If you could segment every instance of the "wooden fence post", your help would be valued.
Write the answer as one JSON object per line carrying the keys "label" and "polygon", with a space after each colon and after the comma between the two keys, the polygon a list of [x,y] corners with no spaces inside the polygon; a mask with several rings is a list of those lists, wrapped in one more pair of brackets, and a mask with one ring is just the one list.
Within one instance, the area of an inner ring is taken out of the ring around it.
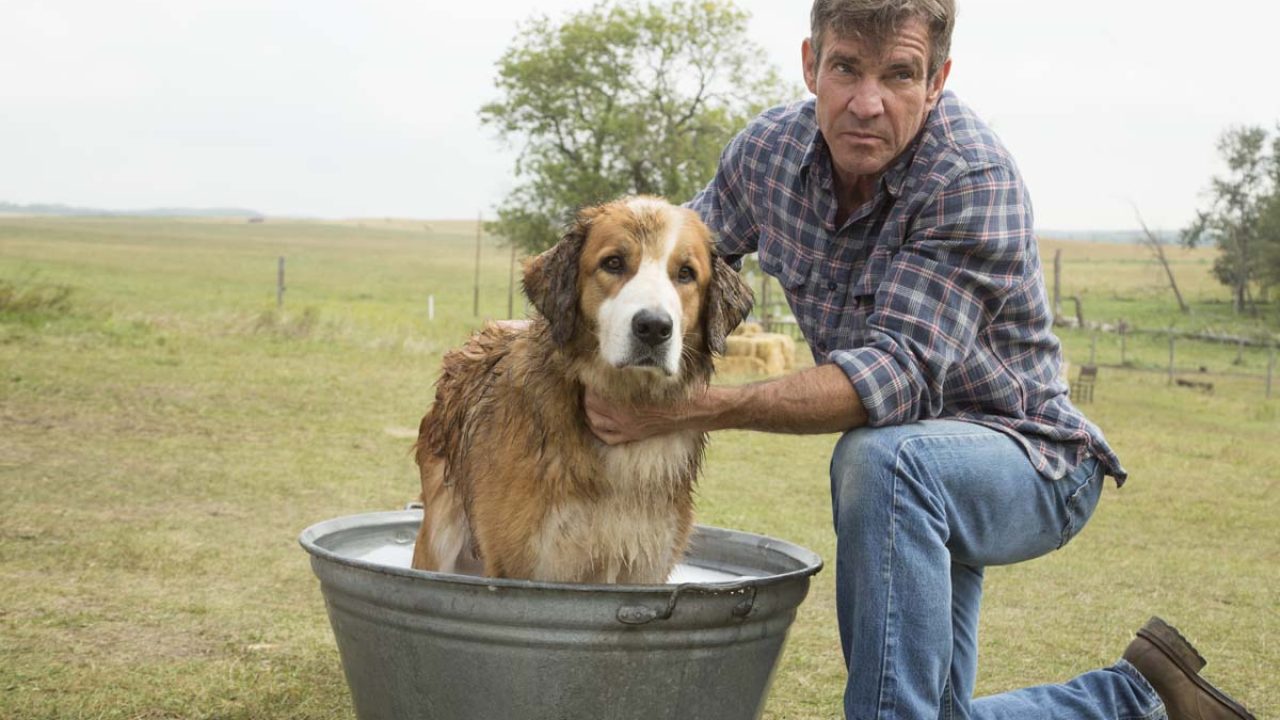
{"label": "wooden fence post", "polygon": [[427,307],[428,307],[428,320],[433,323],[434,320],[435,312],[435,308],[434,295],[429,295]]}
{"label": "wooden fence post", "polygon": [[761,319],[764,332],[771,332],[772,321],[769,293],[769,280],[770,276],[762,270],[761,277]]}
{"label": "wooden fence post", "polygon": [[277,308],[282,310],[285,288],[285,263],[286,261],[284,256],[279,256],[278,261],[277,286]]}
{"label": "wooden fence post", "polygon": [[1054,319],[1055,323],[1062,316],[1060,289],[1061,265],[1061,259],[1062,251],[1060,247],[1055,252],[1053,264],[1054,264],[1053,308]]}
{"label": "wooden fence post", "polygon": [[1266,398],[1270,399],[1272,391],[1273,378],[1276,364],[1276,349],[1274,343],[1271,348],[1266,379]]}
{"label": "wooden fence post", "polygon": [[479,303],[480,266],[481,250],[481,243],[483,224],[482,214],[478,213],[476,240],[476,257],[474,287],[473,298],[473,315],[478,317]]}
{"label": "wooden fence post", "polygon": [[509,272],[508,312],[508,319],[514,319],[514,281],[516,261],[516,246],[512,242],[511,249],[511,254]]}
{"label": "wooden fence post", "polygon": [[1081,299],[1077,296],[1068,296],[1067,299],[1073,301],[1075,308],[1077,323],[1077,327],[1081,329],[1085,329],[1085,323]]}

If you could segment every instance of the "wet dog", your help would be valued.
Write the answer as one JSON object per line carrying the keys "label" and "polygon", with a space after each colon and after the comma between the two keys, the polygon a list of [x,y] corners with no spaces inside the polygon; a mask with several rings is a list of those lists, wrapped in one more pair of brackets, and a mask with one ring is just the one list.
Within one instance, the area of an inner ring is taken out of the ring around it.
{"label": "wet dog", "polygon": [[706,436],[697,432],[678,432],[617,446],[605,445],[588,430],[581,400],[587,388],[611,403],[676,403],[705,387],[713,372],[713,354],[724,352],[725,337],[751,310],[751,292],[735,271],[715,255],[710,232],[693,212],[652,197],[636,197],[586,209],[557,245],[526,263],[522,282],[537,315],[525,326],[488,324],[463,347],[445,355],[434,404],[422,421],[415,453],[422,480],[424,518],[414,551],[414,568],[559,582],[652,584],[664,582],[684,551],[693,526],[693,488],[702,460]]}

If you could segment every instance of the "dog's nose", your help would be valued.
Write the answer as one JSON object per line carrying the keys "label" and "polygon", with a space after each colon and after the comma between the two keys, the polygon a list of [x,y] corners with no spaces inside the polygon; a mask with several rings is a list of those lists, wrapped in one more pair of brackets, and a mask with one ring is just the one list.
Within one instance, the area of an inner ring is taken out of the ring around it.
{"label": "dog's nose", "polygon": [[641,310],[634,315],[632,321],[632,332],[636,339],[651,347],[655,347],[666,341],[671,337],[673,324],[669,315],[664,312],[657,312],[650,310]]}

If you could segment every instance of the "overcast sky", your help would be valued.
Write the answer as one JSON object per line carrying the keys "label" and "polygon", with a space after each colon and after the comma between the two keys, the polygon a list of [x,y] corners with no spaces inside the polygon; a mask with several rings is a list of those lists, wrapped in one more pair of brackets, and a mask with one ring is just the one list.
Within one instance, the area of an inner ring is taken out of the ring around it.
{"label": "overcast sky", "polygon": [[[167,206],[236,206],[277,214],[326,217],[381,216],[464,218],[487,214],[513,184],[513,154],[477,123],[477,109],[494,94],[495,63],[534,6],[511,0],[367,0],[360,2],[241,0],[5,0],[0,20],[0,200],[23,203],[54,202],[113,209]],[[1212,174],[1222,170],[1214,142],[1231,124],[1260,124],[1272,129],[1280,118],[1280,91],[1274,47],[1280,5],[1269,0],[1221,0],[1203,5],[1135,0],[959,0],[960,16],[953,44],[954,65],[949,84],[1000,134],[1024,170],[1041,229],[1132,229],[1134,202],[1152,227],[1176,229],[1189,221]],[[808,2],[737,0],[753,15],[749,35],[800,86],[799,42],[807,33]],[[554,17],[592,4],[587,0],[541,0],[535,8]]]}

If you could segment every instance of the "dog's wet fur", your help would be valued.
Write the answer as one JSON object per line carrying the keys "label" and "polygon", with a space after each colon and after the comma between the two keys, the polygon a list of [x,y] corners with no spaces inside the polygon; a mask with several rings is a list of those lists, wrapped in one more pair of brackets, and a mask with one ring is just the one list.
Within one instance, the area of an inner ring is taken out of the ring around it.
{"label": "dog's wet fur", "polygon": [[600,442],[587,427],[581,400],[586,387],[611,403],[676,403],[705,388],[713,373],[713,354],[723,353],[726,335],[751,311],[751,292],[735,271],[715,255],[710,233],[694,212],[651,197],[636,197],[586,209],[556,246],[525,263],[523,288],[538,313],[526,326],[488,324],[461,348],[446,354],[433,405],[420,426],[415,456],[421,472],[424,516],[414,553],[414,568],[556,582],[662,584],[684,552],[693,524],[693,487],[702,461],[705,434],[682,431],[613,447]]}

